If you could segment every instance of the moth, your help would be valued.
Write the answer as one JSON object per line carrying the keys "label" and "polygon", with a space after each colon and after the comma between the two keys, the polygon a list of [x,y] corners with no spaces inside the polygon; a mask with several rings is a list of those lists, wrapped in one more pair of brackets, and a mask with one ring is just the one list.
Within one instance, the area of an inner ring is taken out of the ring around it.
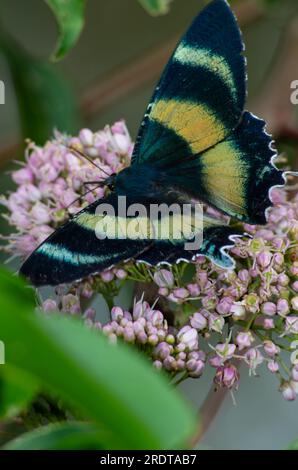
{"label": "moth", "polygon": [[225,0],[213,0],[195,19],[175,49],[159,81],[141,124],[136,140],[130,166],[107,178],[104,182],[110,190],[108,195],[85,208],[55,232],[32,253],[21,268],[21,274],[29,278],[35,286],[69,283],[102,271],[118,263],[131,259],[151,265],[172,264],[182,260],[192,261],[199,255],[204,255],[223,268],[230,268],[234,266],[233,258],[227,254],[226,249],[232,245],[238,232],[218,218],[205,214],[203,218],[203,242],[198,250],[185,250],[184,238],[166,237],[154,240],[146,238],[97,238],[95,228],[101,216],[97,214],[98,204],[106,203],[115,208],[115,217],[120,225],[130,222],[129,218],[122,220],[117,208],[118,196],[126,196],[127,204],[140,203],[146,207],[154,203],[177,204],[198,200],[237,220],[251,224],[266,224],[266,210],[271,206],[270,191],[272,187],[284,184],[284,174],[275,167],[273,160],[276,155],[270,137],[265,131],[265,123],[244,109],[246,97],[246,61],[243,53],[244,47],[239,27],[232,11]]}

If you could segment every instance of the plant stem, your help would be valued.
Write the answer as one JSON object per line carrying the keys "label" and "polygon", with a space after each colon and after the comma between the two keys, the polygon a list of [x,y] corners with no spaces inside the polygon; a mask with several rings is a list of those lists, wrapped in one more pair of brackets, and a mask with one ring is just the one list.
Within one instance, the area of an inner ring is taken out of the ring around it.
{"label": "plant stem", "polygon": [[190,443],[191,448],[195,448],[201,440],[209,428],[220,408],[229,390],[226,388],[221,388],[216,391],[215,392],[214,385],[212,385],[199,411],[198,424],[197,430]]}
{"label": "plant stem", "polygon": [[113,297],[107,294],[102,294],[105,300],[109,310],[111,311],[114,306],[114,301]]}

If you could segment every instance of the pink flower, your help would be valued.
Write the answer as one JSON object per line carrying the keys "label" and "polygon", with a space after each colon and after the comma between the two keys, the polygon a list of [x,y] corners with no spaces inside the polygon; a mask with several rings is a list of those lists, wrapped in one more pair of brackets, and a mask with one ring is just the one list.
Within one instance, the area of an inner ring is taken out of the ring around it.
{"label": "pink flower", "polygon": [[263,363],[264,358],[259,349],[255,348],[250,348],[245,354],[245,359],[248,365],[249,365],[250,371],[254,374],[256,374],[256,369],[259,365]]}
{"label": "pink flower", "polygon": [[223,317],[219,315],[214,314],[210,314],[208,318],[208,323],[209,329],[215,331],[219,333],[221,333],[224,327],[225,322]]}
{"label": "pink flower", "polygon": [[226,364],[222,366],[221,366],[217,369],[216,374],[214,380],[215,384],[231,389],[234,387],[237,387],[239,380],[239,373],[237,369],[234,365],[230,364]]}
{"label": "pink flower", "polygon": [[279,366],[277,362],[273,360],[272,360],[268,362],[267,367],[270,372],[275,373],[279,370]]}
{"label": "pink flower", "polygon": [[216,345],[215,350],[219,357],[224,361],[225,361],[232,358],[234,354],[236,349],[236,344],[220,343]]}
{"label": "pink flower", "polygon": [[115,272],[117,278],[121,280],[125,279],[127,276],[127,272],[123,269],[117,269]]}
{"label": "pink flower", "polygon": [[245,319],[246,314],[246,310],[244,306],[239,302],[234,302],[230,310],[234,320],[241,320]]}
{"label": "pink flower", "polygon": [[94,142],[94,136],[93,132],[89,129],[82,129],[79,134],[79,138],[81,142],[83,145],[84,146],[90,147],[93,146]]}
{"label": "pink flower", "polygon": [[196,360],[198,361],[192,360],[191,360],[186,363],[186,367],[189,371],[189,376],[193,378],[196,378],[201,376],[203,371],[205,367],[205,363],[201,360]]}
{"label": "pink flower", "polygon": [[247,332],[242,332],[238,333],[236,338],[236,342],[238,346],[240,351],[243,349],[250,347],[254,339],[251,332],[249,331]]}
{"label": "pink flower", "polygon": [[40,202],[36,202],[32,208],[30,213],[31,217],[31,218],[35,224],[39,225],[48,224],[51,220],[51,216],[49,208],[44,204]]}
{"label": "pink flower", "polygon": [[277,306],[272,302],[264,302],[261,307],[261,311],[266,315],[271,316],[275,315],[277,311]]}
{"label": "pink flower", "polygon": [[257,256],[257,260],[259,265],[263,268],[265,268],[269,266],[272,256],[270,252],[268,251],[261,251]]}
{"label": "pink flower", "polygon": [[275,325],[274,326],[274,321],[271,319],[265,318],[263,322],[264,326],[265,329],[267,330],[274,329]]}
{"label": "pink flower", "polygon": [[291,373],[292,379],[296,382],[298,382],[298,364],[295,364],[292,369]]}
{"label": "pink flower", "polygon": [[197,312],[191,317],[190,322],[191,326],[196,329],[198,330],[202,330],[206,328],[207,326],[207,320],[203,314],[199,312]]}
{"label": "pink flower", "polygon": [[42,303],[42,307],[45,312],[51,312],[58,311],[58,307],[57,302],[52,299],[47,299]]}
{"label": "pink flower", "polygon": [[270,356],[273,357],[280,353],[280,348],[273,343],[273,341],[267,340],[266,339],[263,343],[265,352]]}
{"label": "pink flower", "polygon": [[288,401],[292,401],[296,399],[296,395],[297,395],[295,386],[293,386],[293,382],[289,381],[284,381],[286,382],[283,382],[280,389],[282,393],[284,399]]}
{"label": "pink flower", "polygon": [[160,287],[172,288],[174,285],[174,277],[172,273],[168,270],[164,269],[159,269],[161,270],[156,271],[154,275],[154,280],[156,284]]}
{"label": "pink flower", "polygon": [[114,278],[114,273],[110,270],[106,270],[108,271],[103,271],[100,275],[103,281],[107,283],[112,281]]}
{"label": "pink flower", "polygon": [[17,189],[17,193],[23,200],[25,204],[26,201],[30,202],[34,202],[32,203],[39,201],[41,198],[41,193],[38,187],[37,187],[32,184],[25,184],[21,186]]}
{"label": "pink flower", "polygon": [[199,284],[192,283],[187,285],[187,290],[188,290],[191,297],[197,297],[200,293],[200,289],[198,285]]}
{"label": "pink flower", "polygon": [[79,298],[76,296],[72,294],[68,294],[62,297],[62,311],[71,313],[73,314],[80,313],[81,310]]}
{"label": "pink flower", "polygon": [[80,196],[71,189],[66,189],[68,190],[63,191],[60,198],[60,202],[62,207],[67,208],[72,205],[75,200]]}
{"label": "pink flower", "polygon": [[162,342],[158,344],[154,350],[154,354],[159,358],[162,360],[163,360],[171,354],[174,348],[165,342]]}
{"label": "pink flower", "polygon": [[291,305],[293,309],[297,311],[298,309],[298,296],[296,296],[292,298],[291,301]]}
{"label": "pink flower", "polygon": [[248,270],[244,269],[241,269],[238,274],[238,276],[241,281],[246,283],[249,282],[250,278],[250,276]]}
{"label": "pink flower", "polygon": [[281,273],[278,277],[277,282],[282,286],[287,286],[289,283],[289,278],[285,273]]}
{"label": "pink flower", "polygon": [[288,314],[290,310],[288,301],[285,299],[279,299],[277,302],[277,313],[282,316],[284,316]]}
{"label": "pink flower", "polygon": [[50,163],[46,163],[39,168],[38,174],[39,178],[43,180],[44,182],[49,183],[55,181],[58,176],[58,172],[54,166],[54,165]]}
{"label": "pink flower", "polygon": [[178,341],[185,344],[186,347],[191,350],[199,348],[198,347],[198,334],[196,330],[187,325],[188,326],[185,326],[178,332],[177,337]]}
{"label": "pink flower", "polygon": [[29,168],[26,167],[12,173],[12,178],[15,183],[19,185],[27,184],[29,183],[33,183],[33,180],[34,178],[32,170]]}
{"label": "pink flower", "polygon": [[112,320],[116,320],[117,321],[123,318],[124,314],[122,308],[116,306],[112,308],[111,312],[111,316]]}
{"label": "pink flower", "polygon": [[178,289],[174,289],[173,294],[177,299],[184,299],[188,297],[189,295],[189,293],[187,289],[185,288],[176,288]]}
{"label": "pink flower", "polygon": [[233,298],[229,297],[224,297],[224,298],[220,300],[216,307],[217,312],[222,315],[229,315],[231,312],[231,307],[234,301]]}

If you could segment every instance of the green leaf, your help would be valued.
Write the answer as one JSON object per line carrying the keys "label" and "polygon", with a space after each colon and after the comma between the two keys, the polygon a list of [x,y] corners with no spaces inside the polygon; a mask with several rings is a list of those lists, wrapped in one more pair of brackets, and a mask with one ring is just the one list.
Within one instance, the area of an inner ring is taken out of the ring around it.
{"label": "green leaf", "polygon": [[101,441],[103,433],[93,424],[77,422],[71,423],[57,423],[38,428],[33,431],[24,434],[11,441],[2,448],[5,450],[99,450],[103,448],[101,445]]}
{"label": "green leaf", "polygon": [[[16,308],[21,304],[22,309],[33,309],[35,305],[35,294],[32,288],[28,287],[26,283],[20,277],[11,274],[8,270],[1,268],[0,271],[0,302],[2,296],[8,298],[12,306],[14,303]],[[0,313],[1,316],[1,310]]]}
{"label": "green leaf", "polygon": [[154,16],[157,16],[162,15],[168,13],[170,4],[172,0],[139,0],[142,6],[146,9],[148,13]]}
{"label": "green leaf", "polygon": [[79,127],[79,116],[75,98],[68,83],[64,79],[56,70],[54,66],[32,57],[26,52],[14,41],[9,38],[1,36],[0,41],[0,48],[3,52],[9,65],[17,99],[23,136],[32,139],[38,144],[42,144],[52,136],[55,127],[62,132],[76,132]]}
{"label": "green leaf", "polygon": [[54,13],[58,22],[60,34],[56,50],[52,57],[53,60],[59,60],[67,54],[77,41],[84,26],[84,18],[85,0],[46,0],[46,2],[50,7]]}
{"label": "green leaf", "polygon": [[296,440],[292,442],[288,448],[288,450],[298,450],[298,439],[296,439]]}
{"label": "green leaf", "polygon": [[10,419],[18,414],[28,406],[38,391],[38,386],[35,380],[30,376],[24,372],[11,366],[1,365],[0,368],[0,419]]}
{"label": "green leaf", "polygon": [[109,437],[105,442],[106,448],[139,449],[171,449],[185,445],[195,426],[195,415],[174,389],[169,386],[164,377],[155,372],[142,356],[123,344],[112,345],[105,336],[96,331],[91,331],[80,321],[60,315],[45,316],[45,314],[33,315],[20,304],[17,310],[15,301],[7,294],[0,282],[0,332],[6,347],[6,359],[8,363],[27,371],[38,379],[45,389],[57,393],[64,399],[77,406],[85,415],[105,428]]}

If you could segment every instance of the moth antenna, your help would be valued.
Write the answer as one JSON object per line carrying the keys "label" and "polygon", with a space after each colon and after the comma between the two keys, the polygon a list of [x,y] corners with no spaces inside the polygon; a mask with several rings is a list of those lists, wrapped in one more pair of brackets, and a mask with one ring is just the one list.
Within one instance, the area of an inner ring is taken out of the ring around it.
{"label": "moth antenna", "polygon": [[96,164],[88,155],[83,152],[72,146],[69,147],[69,149],[73,154],[79,158],[81,157],[86,159],[89,163],[96,167],[97,169],[101,171],[109,177],[110,175],[101,167]]}

